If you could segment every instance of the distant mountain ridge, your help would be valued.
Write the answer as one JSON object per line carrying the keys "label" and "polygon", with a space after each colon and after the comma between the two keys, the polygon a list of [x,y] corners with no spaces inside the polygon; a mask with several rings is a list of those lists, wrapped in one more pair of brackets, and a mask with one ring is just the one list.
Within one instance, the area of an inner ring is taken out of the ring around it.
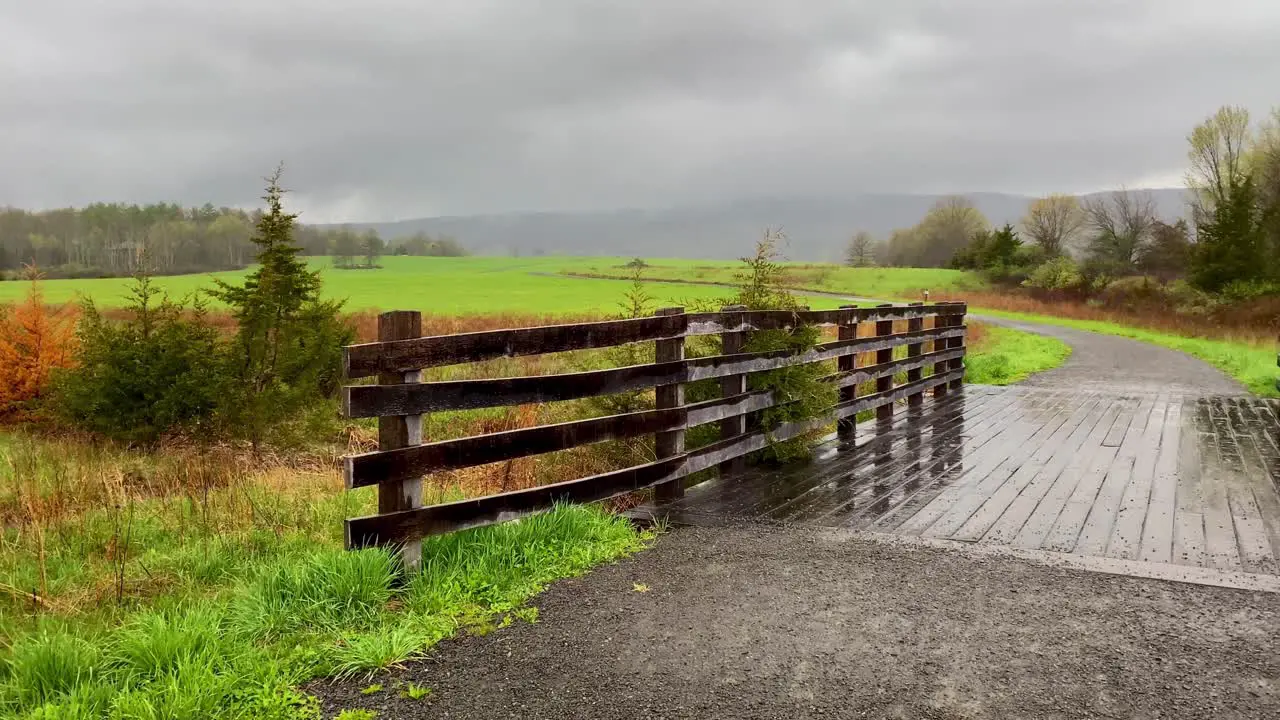
{"label": "distant mountain ridge", "polygon": [[[709,258],[735,258],[745,253],[766,227],[782,227],[790,241],[784,253],[790,260],[839,261],[851,235],[863,229],[883,240],[894,229],[913,226],[942,195],[858,194],[842,198],[806,197],[744,199],[712,205],[649,210],[629,209],[589,213],[534,212],[432,217],[391,222],[349,223],[350,228],[374,229],[388,239],[420,233],[453,236],[473,254],[550,254]],[[999,193],[967,193],[967,197],[996,225],[1018,222],[1034,197]],[[1186,191],[1178,188],[1135,189],[1152,195],[1162,218],[1171,221],[1186,214]]]}

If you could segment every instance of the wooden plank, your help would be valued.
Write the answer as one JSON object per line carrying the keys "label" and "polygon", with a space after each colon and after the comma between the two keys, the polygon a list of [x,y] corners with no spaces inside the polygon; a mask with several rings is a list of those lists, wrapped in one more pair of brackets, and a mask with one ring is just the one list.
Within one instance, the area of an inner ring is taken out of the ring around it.
{"label": "wooden plank", "polygon": [[918,338],[948,338],[964,334],[963,328],[891,335],[885,338],[862,338],[825,344],[812,351],[799,354],[783,351],[718,356],[583,372],[521,377],[434,382],[411,385],[357,385],[343,388],[343,412],[349,418],[415,414],[447,410],[470,409],[560,401],[612,394],[661,385],[668,385],[769,370],[791,365],[823,361],[850,354],[904,345]]}
{"label": "wooden plank", "polygon": [[718,466],[722,463],[767,448],[772,442],[787,440],[830,425],[830,419],[819,418],[814,420],[782,424],[768,432],[761,430],[747,433],[738,437],[721,440],[687,453],[687,462],[680,472],[681,476],[691,475]]}
{"label": "wooden plank", "polygon": [[559,503],[588,503],[602,500],[667,482],[681,475],[686,458],[680,455],[643,465],[581,479],[500,494],[386,514],[349,519],[345,524],[347,547],[352,548],[393,545],[432,535],[440,534],[508,521],[549,510]]}
{"label": "wooden plank", "polygon": [[1177,512],[1176,497],[1178,482],[1178,458],[1181,450],[1182,422],[1182,400],[1178,397],[1170,404],[1166,413],[1159,444],[1159,456],[1156,462],[1142,538],[1140,559],[1150,562],[1168,563],[1173,561],[1175,528]]}
{"label": "wooden plank", "polygon": [[[1074,452],[1070,460],[1012,542],[1013,546],[1034,549],[1038,549],[1044,544],[1061,517],[1080,484],[1087,476],[1090,466],[1102,447],[1101,442],[1111,427],[1120,409],[1105,396],[1098,408],[1103,413],[1097,417],[1080,446]],[[1080,523],[1085,519],[1081,516]]]}
{"label": "wooden plank", "polygon": [[991,447],[992,451],[968,468],[948,489],[951,498],[945,502],[934,501],[931,505],[940,507],[923,509],[920,518],[912,518],[909,524],[914,525],[934,514],[934,518],[920,534],[932,537],[950,537],[962,528],[991,495],[1014,475],[1036,448],[1065,422],[1067,416],[1061,412],[1061,402],[1037,398],[1040,402],[1033,415],[1004,433],[998,438],[999,442]]}
{"label": "wooden plank", "polygon": [[[900,524],[896,530],[903,534],[919,534],[930,532],[935,524],[954,512],[959,516],[946,520],[945,524],[953,526],[946,533],[953,532],[983,500],[975,495],[977,486],[990,477],[1003,473],[999,479],[1004,480],[1014,471],[1008,468],[1010,457],[1028,442],[1027,438],[1041,429],[1051,406],[1058,401],[1060,393],[1050,392],[1042,394],[1018,396],[1017,407],[1001,420],[1005,429],[961,462],[943,481],[948,486],[927,504],[908,517],[899,517]],[[888,527],[889,517],[876,522],[878,526]],[[945,371],[942,375],[928,378],[947,378]]]}
{"label": "wooden plank", "polygon": [[1172,561],[1176,564],[1200,567],[1208,567],[1205,549],[1205,539],[1204,514],[1197,512],[1188,512],[1178,511],[1175,515],[1174,542]]}
{"label": "wooden plank", "polygon": [[1165,421],[1168,403],[1162,395],[1154,403],[1147,425],[1141,436],[1132,474],[1124,488],[1106,551],[1105,556],[1119,559],[1136,560],[1140,554],[1145,520],[1147,515]]}
{"label": "wooden plank", "polygon": [[[486,434],[408,447],[349,456],[345,458],[345,474],[347,488],[355,488],[385,482],[396,482],[433,473],[499,462],[611,440],[626,438],[685,427],[689,408],[671,408],[637,412]],[[714,405],[703,405],[708,409],[726,407],[737,410],[747,399],[740,397],[711,401]]]}
{"label": "wooden plank", "polygon": [[344,348],[344,369],[348,378],[366,377],[383,372],[399,372],[500,358],[607,347],[636,342],[673,338],[686,334],[686,315],[676,315],[526,328],[487,331],[352,345]]}
{"label": "wooden plank", "polygon": [[[421,476],[408,475],[392,481],[383,480],[377,487],[377,506],[380,514],[412,509],[422,506],[423,488]],[[423,440],[423,419],[419,413],[390,417],[380,417],[378,421],[379,448],[390,451],[421,444]],[[381,314],[378,319],[378,338],[383,341],[400,341],[421,336],[421,314],[415,311],[394,311]],[[415,571],[421,568],[421,542],[409,541],[400,546],[399,553],[406,570]],[[402,372],[384,372],[378,375],[379,382],[388,385],[395,383],[418,383],[421,379],[421,372],[417,370]]]}
{"label": "wooden plank", "polygon": [[938,376],[929,376],[913,384],[904,384],[890,390],[858,398],[850,402],[837,405],[834,410],[834,414],[837,419],[853,416],[860,412],[877,408],[885,404],[896,402],[904,399],[914,392],[921,392],[944,384],[952,380],[959,373],[944,373]]}
{"label": "wooden plank", "polygon": [[1142,441],[1142,437],[1150,420],[1154,404],[1154,397],[1144,397],[1140,400],[1113,462],[1109,468],[1086,519],[1076,544],[1075,553],[1096,556],[1104,556],[1108,547],[1124,494],[1133,476],[1134,467]]}
{"label": "wooden plank", "polygon": [[[926,414],[928,423],[921,427],[924,418],[913,418],[907,415],[887,435],[892,440],[891,455],[915,438],[921,440],[915,454],[907,453],[914,462],[887,468],[877,465],[880,453],[864,452],[857,455],[862,460],[852,466],[837,468],[839,477],[847,477],[856,482],[840,482],[822,490],[810,501],[819,520],[831,519],[832,524],[846,525],[877,508],[876,514],[882,514],[905,501],[917,491],[936,480],[945,481],[945,471],[951,462],[953,446],[959,447],[961,432],[965,439],[963,446],[966,451],[978,448],[989,439],[987,428],[995,431],[995,418],[1004,415],[1013,399],[1012,392],[952,402],[936,403]],[[875,450],[871,442],[881,442],[882,434],[877,432],[867,446],[867,450]]]}
{"label": "wooden plank", "polygon": [[[912,343],[907,346],[907,363],[919,362],[918,358],[923,354],[923,343]],[[923,364],[917,366],[913,364],[907,372],[906,382],[910,383],[923,379]],[[923,318],[910,318],[908,322],[907,332],[921,332],[924,328]],[[924,399],[923,392],[908,396],[908,406],[918,406],[922,404]],[[920,306],[924,303],[911,303],[910,306]]]}
{"label": "wooden plank", "polygon": [[[730,397],[747,393],[747,374],[738,374],[722,377],[720,383],[722,396]],[[746,433],[747,426],[745,415],[738,415],[720,421],[719,428],[721,439],[730,439]],[[723,332],[721,336],[721,355],[735,355],[741,353],[746,340],[746,334],[742,332]],[[721,312],[727,323],[736,325],[743,324],[740,316],[746,309],[745,305],[725,306]],[[723,463],[717,470],[722,475],[728,475],[742,471],[745,466],[744,458],[734,458]]]}
{"label": "wooden plank", "polygon": [[[952,324],[952,317],[938,314],[934,319],[934,329],[944,331],[950,328]],[[933,375],[941,375],[950,369],[950,361],[944,361],[933,364]],[[932,344],[932,351],[936,352],[950,349],[950,342],[935,340]],[[949,390],[949,386],[941,385],[933,388],[933,395],[935,399],[945,397]]]}
{"label": "wooden plank", "polygon": [[[726,320],[721,313],[699,313],[497,330],[352,345],[344,348],[344,370],[348,378],[368,377],[383,372],[405,372],[433,367],[519,356],[609,347],[628,343],[671,339],[679,336],[793,327],[797,324],[835,324],[850,313],[838,310],[791,312],[779,311],[750,313]],[[886,319],[906,319],[959,311],[955,305],[939,304],[914,308],[899,306],[877,310],[863,309],[853,322]]]}
{"label": "wooden plank", "polygon": [[1228,493],[1227,477],[1232,471],[1224,464],[1221,452],[1226,443],[1223,435],[1230,433],[1225,424],[1225,418],[1211,398],[1197,405],[1197,425],[1201,432],[1200,442],[1203,467],[1201,478],[1205,539],[1205,554],[1206,566],[1227,570],[1239,570],[1243,569]]}
{"label": "wooden plank", "polygon": [[[949,360],[948,369],[954,374],[958,374],[958,377],[954,377],[949,386],[950,390],[957,391],[961,389],[963,382],[964,369],[963,352],[966,342],[966,333],[962,333],[951,337],[948,342],[948,347],[953,350],[959,349],[962,353],[960,357]],[[950,317],[949,325],[953,327],[959,326],[963,328],[965,309],[963,303],[953,303],[957,308],[957,312]]]}
{"label": "wooden plank", "polygon": [[[841,388],[847,388],[875,380],[882,377],[896,375],[904,372],[908,372],[908,382],[922,379],[920,370],[934,363],[964,357],[964,348],[936,351],[913,357],[901,358],[882,365],[878,363],[828,376],[829,380]],[[853,360],[853,356],[844,356],[841,360]],[[916,377],[912,378],[913,373]]]}
{"label": "wooden plank", "polygon": [[[1104,414],[1106,403],[1097,395],[1091,395],[1083,398],[1073,417],[1038,450],[1026,467],[1038,467],[1023,484],[1018,473],[987,502],[993,511],[998,509],[1005,496],[1016,493],[1008,502],[996,521],[983,533],[981,540],[988,543],[1011,544],[1027,529],[1033,534],[1047,535],[1056,516],[1038,519],[1041,523],[1040,528],[1026,528],[1030,521],[1050,490],[1072,461],[1077,457],[1098,420]],[[969,522],[977,525],[976,514]]]}
{"label": "wooden plank", "polygon": [[[685,448],[685,430],[682,428],[660,431],[655,434],[655,456],[659,460],[683,455]],[[656,341],[655,346],[655,360],[656,364],[683,362],[685,358],[685,339],[681,337],[672,339]],[[684,384],[677,382],[655,387],[655,403],[657,409],[678,409],[684,405]],[[654,489],[654,499],[656,503],[669,502],[684,495],[683,481],[678,477],[666,482],[657,484]],[[656,311],[656,316],[676,316],[685,314],[683,307],[670,307]]]}
{"label": "wooden plank", "polygon": [[[884,375],[876,380],[876,394],[885,394],[891,391],[894,385],[894,375]],[[893,320],[886,319],[876,322],[876,337],[886,337],[893,334]],[[876,410],[877,420],[883,422],[892,419],[894,405],[890,402],[879,405]],[[876,351],[876,365],[886,365],[893,361],[893,349],[891,347]],[[880,310],[891,305],[880,305]]]}
{"label": "wooden plank", "polygon": [[[1087,430],[1081,431],[1094,405],[1094,399],[1087,395],[1081,403],[1064,406],[1059,413],[1062,422],[1027,454],[1012,475],[989,495],[984,501],[952,536],[956,540],[976,541],[980,540],[1004,544],[1010,543],[1049,486],[1069,460],[1068,454],[1087,434]],[[1025,497],[1024,503],[1017,502]]]}
{"label": "wooden plank", "polygon": [[[856,368],[856,355],[847,355],[839,358],[837,362],[838,375],[835,380],[839,388],[838,403],[847,403],[856,399],[858,380],[852,379]],[[856,418],[848,416],[838,420],[838,436],[844,440],[852,440],[856,434]],[[838,341],[857,339],[857,323],[846,321],[838,325]],[[840,308],[844,310],[856,310],[857,305],[847,305]]]}

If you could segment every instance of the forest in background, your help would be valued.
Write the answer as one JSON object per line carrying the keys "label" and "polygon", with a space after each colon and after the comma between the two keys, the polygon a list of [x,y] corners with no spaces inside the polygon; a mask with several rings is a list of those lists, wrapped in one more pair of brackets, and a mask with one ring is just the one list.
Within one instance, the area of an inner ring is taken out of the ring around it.
{"label": "forest in background", "polygon": [[[0,279],[16,279],[25,266],[35,266],[48,278],[80,278],[126,276],[137,273],[145,259],[149,273],[166,275],[239,269],[254,261],[255,247],[250,237],[261,212],[206,205],[195,209],[164,203],[143,205],[99,202],[86,207],[35,211],[0,207]],[[373,230],[356,230],[346,227],[297,225],[294,240],[304,255],[322,256],[351,249],[362,256],[371,247],[379,254],[428,255],[460,255],[466,253],[456,241],[446,237],[433,238],[422,233],[386,241]]]}

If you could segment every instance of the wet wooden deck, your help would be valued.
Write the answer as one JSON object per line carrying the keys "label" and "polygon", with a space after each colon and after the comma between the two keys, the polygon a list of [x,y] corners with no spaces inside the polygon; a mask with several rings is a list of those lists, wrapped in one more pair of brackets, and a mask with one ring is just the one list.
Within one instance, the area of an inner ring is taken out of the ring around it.
{"label": "wet wooden deck", "polygon": [[1119,559],[1268,574],[1280,574],[1280,495],[1280,403],[1248,397],[1196,397],[1177,394],[1122,394],[1044,389],[967,386],[963,392],[914,410],[901,406],[891,425],[873,421],[861,425],[854,443],[824,445],[813,462],[780,468],[759,468],[692,487],[684,498],[663,508],[673,523],[702,524],[748,519],[848,528]]}

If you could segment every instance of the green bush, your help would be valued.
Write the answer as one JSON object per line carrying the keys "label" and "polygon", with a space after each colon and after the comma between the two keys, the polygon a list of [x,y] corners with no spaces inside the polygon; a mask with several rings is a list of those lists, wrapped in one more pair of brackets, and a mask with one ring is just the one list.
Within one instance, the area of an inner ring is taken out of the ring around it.
{"label": "green bush", "polygon": [[128,320],[112,322],[102,317],[91,301],[84,302],[84,314],[79,327],[80,351],[77,368],[61,372],[55,380],[54,405],[59,414],[85,428],[122,441],[150,446],[167,433],[198,430],[211,424],[225,388],[223,353],[217,330],[204,321],[203,308],[197,303],[191,307],[172,301],[152,285],[149,277],[140,273],[132,285]]}
{"label": "green bush", "polygon": [[1255,279],[1240,279],[1231,281],[1224,285],[1221,291],[1222,298],[1229,303],[1246,302],[1266,296],[1280,294],[1280,283],[1275,281],[1253,278]]}
{"label": "green bush", "polygon": [[1049,260],[1038,266],[1022,284],[1027,287],[1047,291],[1068,291],[1078,289],[1082,285],[1084,280],[1079,267],[1070,257],[1060,256]]}

